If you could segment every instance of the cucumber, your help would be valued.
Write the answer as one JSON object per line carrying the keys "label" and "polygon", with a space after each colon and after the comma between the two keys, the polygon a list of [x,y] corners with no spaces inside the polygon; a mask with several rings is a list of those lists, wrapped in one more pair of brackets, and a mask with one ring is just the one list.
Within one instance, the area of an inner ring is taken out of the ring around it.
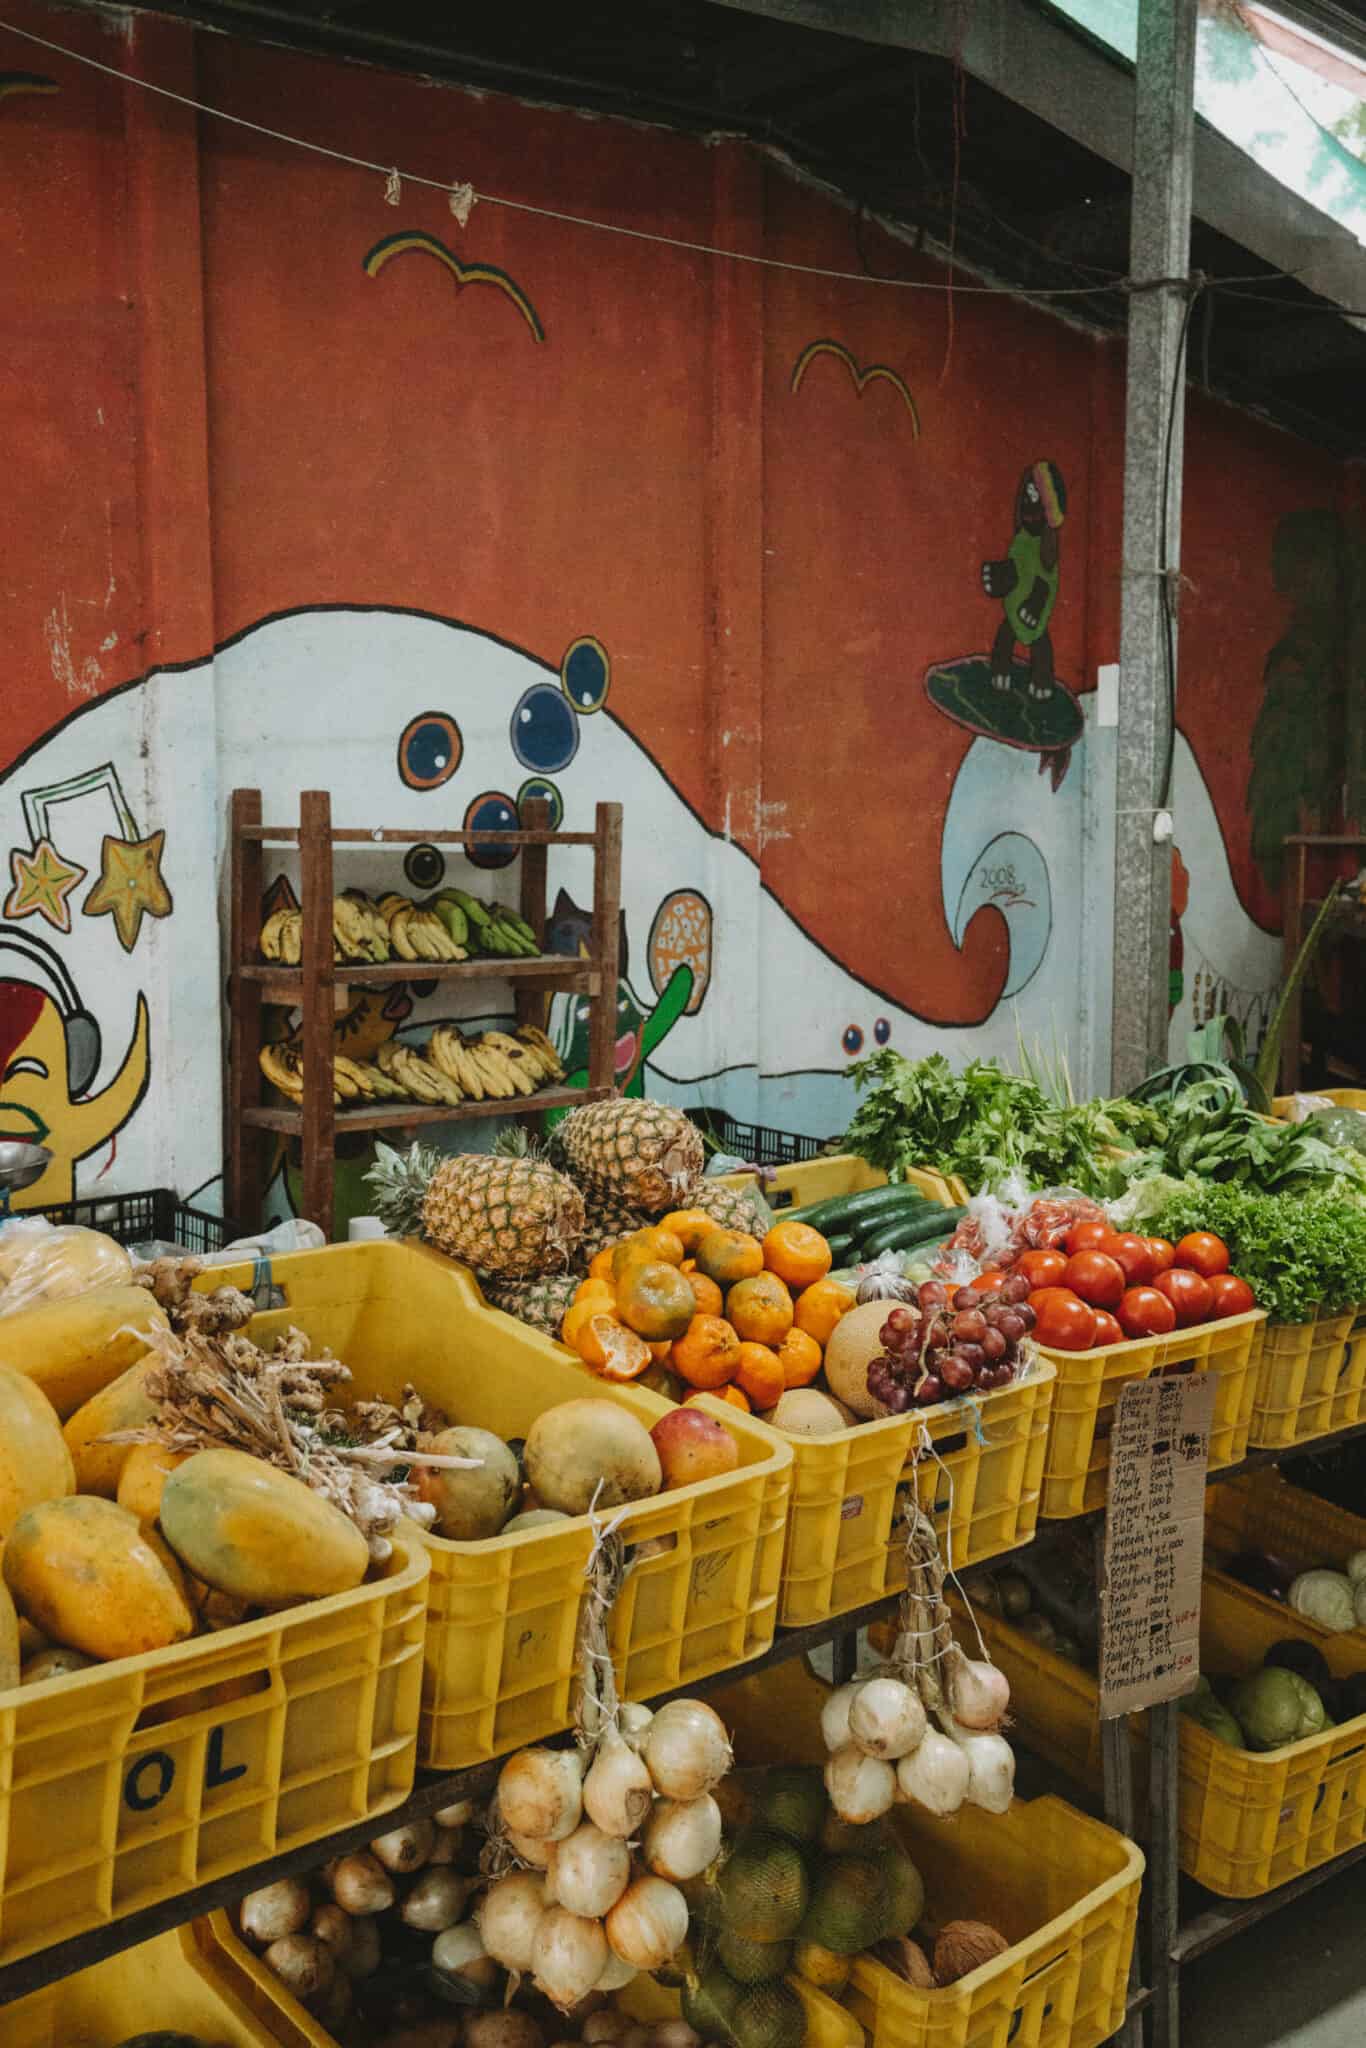
{"label": "cucumber", "polygon": [[946,1234],[946,1220],[952,1218],[947,1224],[950,1233],[954,1223],[963,1212],[951,1212],[938,1205],[931,1205],[932,1213],[905,1220],[883,1221],[865,1236],[861,1245],[864,1258],[875,1257],[884,1251],[905,1249],[940,1238]]}
{"label": "cucumber", "polygon": [[[855,1229],[877,1217],[905,1212],[930,1205],[918,1190],[903,1185],[883,1186],[836,1198],[818,1206],[823,1214],[814,1225],[823,1231]],[[812,1221],[811,1211],[802,1216],[802,1221]]]}
{"label": "cucumber", "polygon": [[832,1254],[833,1266],[839,1266],[847,1255],[856,1249],[856,1240],[850,1232],[827,1237],[827,1242]]}

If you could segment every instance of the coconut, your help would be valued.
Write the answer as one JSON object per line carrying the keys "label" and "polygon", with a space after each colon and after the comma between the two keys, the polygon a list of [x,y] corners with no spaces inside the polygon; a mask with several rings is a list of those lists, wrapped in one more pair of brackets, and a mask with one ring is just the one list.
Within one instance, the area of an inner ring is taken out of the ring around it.
{"label": "coconut", "polygon": [[884,1353],[880,1332],[888,1317],[889,1304],[879,1300],[860,1304],[840,1318],[831,1333],[824,1356],[824,1370],[831,1392],[860,1418],[869,1419],[887,1413],[867,1390],[867,1374],[870,1364]]}
{"label": "coconut", "polygon": [[838,1402],[813,1387],[791,1389],[785,1392],[773,1408],[763,1412],[762,1420],[789,1433],[805,1437],[828,1436],[848,1426],[851,1418]]}
{"label": "coconut", "polygon": [[414,1478],[420,1497],[436,1508],[435,1534],[453,1541],[480,1541],[499,1534],[520,1500],[521,1481],[516,1458],[500,1437],[479,1428],[462,1426],[439,1432],[426,1447],[437,1454],[481,1459],[479,1467],[457,1469],[417,1467]]}
{"label": "coconut", "polygon": [[839,1954],[854,1954],[866,1948],[885,1931],[887,1900],[881,1872],[876,1862],[853,1857],[841,1857],[821,1866],[799,1937]]}
{"label": "coconut", "polygon": [[648,1431],[633,1415],[605,1400],[588,1398],[564,1402],[541,1413],[532,1424],[525,1442],[524,1458],[527,1477],[540,1504],[574,1516],[586,1513],[596,1497],[598,1509],[605,1511],[660,1492],[663,1470]]}

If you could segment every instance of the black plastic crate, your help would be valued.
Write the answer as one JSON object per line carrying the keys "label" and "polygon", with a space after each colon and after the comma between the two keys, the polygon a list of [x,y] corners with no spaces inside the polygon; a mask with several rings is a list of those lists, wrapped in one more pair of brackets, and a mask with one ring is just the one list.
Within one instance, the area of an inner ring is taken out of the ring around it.
{"label": "black plastic crate", "polygon": [[825,1139],[780,1131],[766,1126],[742,1123],[723,1111],[707,1108],[695,1108],[688,1111],[690,1118],[719,1150],[757,1166],[775,1167],[815,1160],[838,1146],[838,1139]]}
{"label": "black plastic crate", "polygon": [[104,1195],[12,1212],[15,1217],[40,1213],[55,1225],[77,1225],[101,1231],[125,1246],[157,1239],[182,1246],[189,1252],[203,1254],[217,1251],[242,1234],[240,1225],[180,1202],[173,1190],[163,1188],[131,1193]]}

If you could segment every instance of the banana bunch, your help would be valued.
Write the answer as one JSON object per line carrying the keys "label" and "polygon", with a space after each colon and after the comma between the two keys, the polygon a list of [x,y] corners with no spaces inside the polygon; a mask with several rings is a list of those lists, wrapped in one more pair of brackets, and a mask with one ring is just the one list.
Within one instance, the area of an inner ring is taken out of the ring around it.
{"label": "banana bunch", "polygon": [[405,960],[438,962],[463,960],[469,956],[463,944],[457,940],[444,919],[434,908],[414,905],[410,900],[395,893],[389,893],[380,900],[379,911],[387,923],[390,940],[398,957]]}
{"label": "banana bunch", "polygon": [[302,914],[298,909],[282,908],[272,913],[263,924],[260,936],[260,948],[263,958],[297,966],[301,960]]}
{"label": "banana bunch", "polygon": [[332,901],[334,957],[347,962],[387,962],[391,956],[389,925],[373,901],[361,890],[348,890]]}
{"label": "banana bunch", "polygon": [[334,1086],[343,1100],[408,1099],[408,1092],[403,1085],[374,1063],[354,1060],[342,1055],[334,1055]]}
{"label": "banana bunch", "polygon": [[454,1106],[464,1099],[463,1092],[440,1067],[411,1048],[396,1041],[390,1041],[378,1047],[376,1057],[381,1070],[413,1100],[426,1104],[442,1103]]}
{"label": "banana bunch", "polygon": [[518,1072],[500,1050],[482,1040],[467,1039],[453,1026],[439,1026],[434,1032],[428,1048],[430,1057],[463,1095],[474,1101],[509,1100],[520,1094],[531,1094],[537,1084]]}
{"label": "banana bunch", "polygon": [[537,1026],[521,1025],[516,1028],[515,1039],[523,1055],[529,1060],[533,1073],[539,1072],[538,1085],[552,1085],[565,1081],[566,1071],[551,1039]]}
{"label": "banana bunch", "polygon": [[[297,1049],[283,1042],[262,1045],[259,1057],[259,1063],[264,1076],[294,1103],[303,1104],[303,1058]],[[334,1081],[334,1104],[344,1100],[339,1083]]]}
{"label": "banana bunch", "polygon": [[519,913],[500,905],[484,903],[464,890],[453,888],[441,891],[431,906],[450,925],[460,920],[469,944],[477,953],[502,957],[537,957],[540,949],[531,926]]}

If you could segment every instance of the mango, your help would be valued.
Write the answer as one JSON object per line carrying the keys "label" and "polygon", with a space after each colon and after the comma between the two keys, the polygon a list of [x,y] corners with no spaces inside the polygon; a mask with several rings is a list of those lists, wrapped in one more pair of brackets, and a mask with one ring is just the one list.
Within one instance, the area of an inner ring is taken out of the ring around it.
{"label": "mango", "polygon": [[257,1606],[274,1607],[349,1591],[363,1581],[370,1560],[366,1539],[343,1512],[300,1480],[236,1449],[216,1449],[195,1453],[166,1478],[160,1502],[160,1529],[176,1554],[194,1575],[210,1586]]}
{"label": "mango", "polygon": [[3,1576],[18,1610],[51,1641],[103,1661],[137,1655],[182,1641],[193,1632],[194,1620],[186,1595],[132,1513],[100,1497],[77,1495],[32,1507],[19,1517],[3,1549]]}

